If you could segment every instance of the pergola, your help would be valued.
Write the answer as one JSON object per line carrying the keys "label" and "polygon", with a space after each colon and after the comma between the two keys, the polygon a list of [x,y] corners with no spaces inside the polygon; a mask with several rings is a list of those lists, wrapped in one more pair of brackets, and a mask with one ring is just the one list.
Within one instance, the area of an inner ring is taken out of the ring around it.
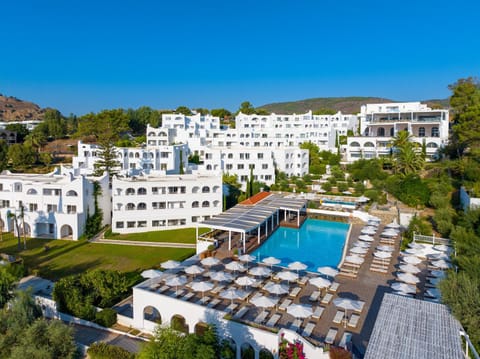
{"label": "pergola", "polygon": [[306,209],[307,200],[295,197],[292,195],[286,196],[278,194],[271,194],[258,202],[251,205],[239,204],[213,218],[203,221],[197,225],[197,239],[198,237],[198,226],[208,227],[213,229],[227,231],[229,235],[228,238],[228,249],[231,250],[232,232],[240,233],[243,246],[243,250],[245,253],[245,240],[246,234],[257,230],[258,243],[260,244],[260,235],[262,227],[264,226],[267,237],[280,222],[280,211],[284,210],[284,220],[286,220],[288,212],[293,212],[297,214],[297,224],[299,227],[300,221],[300,213]]}

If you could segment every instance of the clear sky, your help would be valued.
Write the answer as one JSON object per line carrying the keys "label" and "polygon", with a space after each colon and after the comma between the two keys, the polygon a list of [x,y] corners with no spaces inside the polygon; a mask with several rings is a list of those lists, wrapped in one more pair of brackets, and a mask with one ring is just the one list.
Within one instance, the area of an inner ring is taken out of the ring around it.
{"label": "clear sky", "polygon": [[161,109],[175,108],[179,106],[237,109],[242,101],[248,100],[257,106],[267,103],[316,97],[355,96],[377,96],[400,100],[417,100],[431,98],[446,98],[449,94],[447,86],[459,78],[480,75],[480,1],[415,0],[389,1],[355,0],[262,0],[223,1],[213,0],[132,1],[112,0],[17,0],[2,2],[0,8],[0,93],[35,102],[44,107],[56,107],[65,114],[74,113],[79,114],[108,108],[148,106]]}

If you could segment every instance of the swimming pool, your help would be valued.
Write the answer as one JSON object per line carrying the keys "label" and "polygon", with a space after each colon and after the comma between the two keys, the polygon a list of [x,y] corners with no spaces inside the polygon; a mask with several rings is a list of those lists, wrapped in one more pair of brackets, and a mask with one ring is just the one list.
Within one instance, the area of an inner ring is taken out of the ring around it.
{"label": "swimming pool", "polygon": [[280,266],[285,266],[294,261],[300,261],[304,263],[308,266],[307,271],[315,271],[320,266],[330,266],[337,267],[340,261],[349,225],[344,223],[312,219],[307,219],[299,229],[280,227],[258,248],[250,254],[257,256],[257,261],[261,261],[264,257],[273,256],[281,260]]}
{"label": "swimming pool", "polygon": [[326,204],[341,205],[356,206],[356,203],[354,202],[343,201],[337,200],[333,200],[325,199],[321,201],[323,202],[321,203]]}

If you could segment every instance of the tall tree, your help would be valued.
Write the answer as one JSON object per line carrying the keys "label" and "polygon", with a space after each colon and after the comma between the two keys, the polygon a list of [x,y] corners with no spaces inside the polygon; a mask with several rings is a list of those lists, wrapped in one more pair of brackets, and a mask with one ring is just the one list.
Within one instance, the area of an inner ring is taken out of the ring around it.
{"label": "tall tree", "polygon": [[0,139],[0,172],[4,170],[7,167],[8,163],[8,145],[6,141],[2,139]]}
{"label": "tall tree", "polygon": [[416,143],[412,142],[412,136],[406,131],[399,131],[390,143],[393,148],[394,162],[394,168],[396,172],[404,176],[417,172],[423,169],[425,160],[422,154],[420,146]]}
{"label": "tall tree", "polygon": [[11,131],[16,132],[17,141],[18,143],[22,143],[27,135],[28,135],[30,131],[29,131],[25,125],[18,123],[10,123],[12,124],[7,124],[4,129]]}
{"label": "tall tree", "polygon": [[256,111],[252,104],[248,101],[243,101],[245,102],[242,102],[239,108],[238,112],[240,112],[247,115],[254,114],[255,114]]}
{"label": "tall tree", "polygon": [[186,116],[188,116],[192,115],[192,111],[188,107],[184,106],[179,106],[175,111],[175,113],[182,114]]}

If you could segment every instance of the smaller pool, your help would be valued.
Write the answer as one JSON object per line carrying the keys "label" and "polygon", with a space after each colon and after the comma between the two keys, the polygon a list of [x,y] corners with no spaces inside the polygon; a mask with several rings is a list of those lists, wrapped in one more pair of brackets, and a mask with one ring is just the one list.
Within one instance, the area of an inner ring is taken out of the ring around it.
{"label": "smaller pool", "polygon": [[299,229],[280,227],[258,248],[250,254],[257,257],[259,262],[266,257],[271,256],[275,257],[281,260],[280,266],[286,266],[290,263],[296,261],[300,261],[304,263],[308,266],[307,270],[315,272],[319,266],[330,266],[337,267],[341,258],[349,225],[345,223],[312,219],[307,219]]}
{"label": "smaller pool", "polygon": [[322,200],[322,204],[326,204],[341,205],[356,206],[356,203],[354,202],[341,201],[337,200],[333,200],[325,199],[326,200]]}

